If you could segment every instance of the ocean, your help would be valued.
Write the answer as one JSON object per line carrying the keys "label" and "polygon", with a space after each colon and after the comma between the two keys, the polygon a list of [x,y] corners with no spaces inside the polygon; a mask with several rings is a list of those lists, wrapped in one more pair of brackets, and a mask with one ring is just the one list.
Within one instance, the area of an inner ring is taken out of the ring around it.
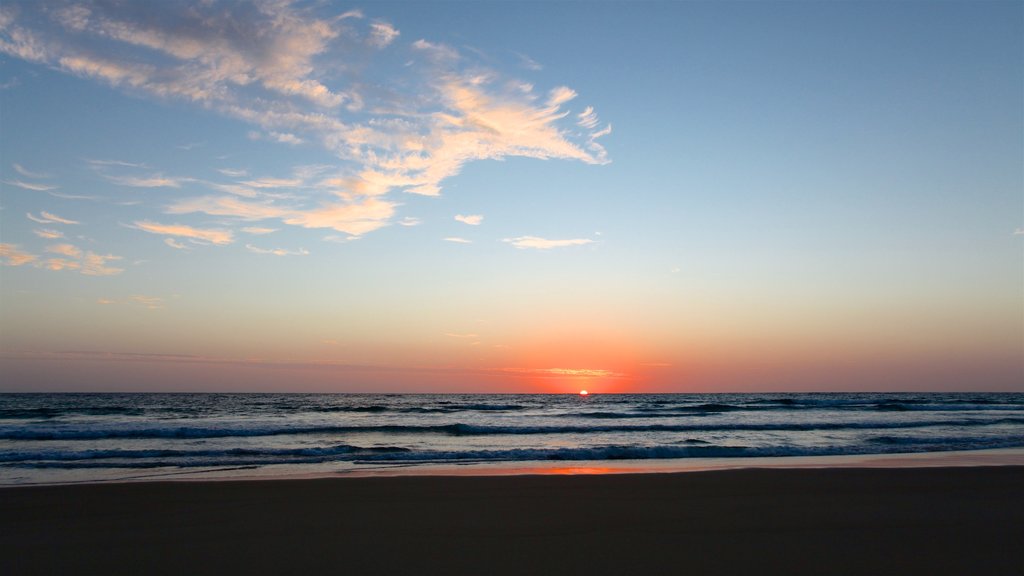
{"label": "ocean", "polygon": [[857,393],[753,394],[466,395],[286,394],[210,394],[0,394],[0,484],[15,484],[253,475],[333,474],[392,467],[503,462],[508,463],[885,454],[1024,447],[1024,393],[898,394]]}

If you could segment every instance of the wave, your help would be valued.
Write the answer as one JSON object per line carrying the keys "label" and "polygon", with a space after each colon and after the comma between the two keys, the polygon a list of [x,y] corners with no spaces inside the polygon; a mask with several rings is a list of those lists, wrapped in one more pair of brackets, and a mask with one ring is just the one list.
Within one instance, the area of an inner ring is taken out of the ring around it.
{"label": "wave", "polygon": [[135,460],[165,458],[185,458],[189,459],[217,457],[329,457],[342,455],[361,456],[393,452],[410,452],[409,448],[393,446],[364,447],[345,444],[339,444],[334,446],[293,448],[236,448],[216,450],[143,449],[139,450],[123,449],[88,450],[75,451],[71,450],[56,450],[24,451],[0,453],[0,463],[11,463],[41,461],[74,461],[119,459],[126,460]]}
{"label": "wave", "polygon": [[98,428],[94,426],[60,426],[44,427],[36,425],[24,427],[0,426],[0,440],[86,440],[109,439],[186,438],[254,437],[265,436],[370,433],[397,434],[439,434],[457,436],[524,435],[559,434],[674,432],[779,431],[822,431],[923,428],[942,426],[964,428],[984,426],[1024,424],[1024,416],[993,419],[979,419],[899,421],[802,422],[659,424],[633,425],[624,424],[592,425],[506,426],[457,423],[432,425],[367,425],[363,426],[319,425],[306,426],[274,424],[243,427],[219,426],[179,426]]}
{"label": "wave", "polygon": [[1015,447],[1024,446],[1024,438],[1017,437],[973,438],[954,437],[915,439],[875,446],[771,446],[763,447],[700,445],[695,444],[663,446],[615,445],[569,448],[536,448],[415,451],[397,447],[362,448],[348,445],[320,448],[264,450],[190,451],[143,451],[117,450],[76,453],[37,453],[38,458],[11,460],[0,463],[0,467],[27,468],[145,468],[174,467],[181,468],[349,462],[356,464],[402,463],[423,464],[517,461],[582,461],[757,457],[777,457],[904,453]]}

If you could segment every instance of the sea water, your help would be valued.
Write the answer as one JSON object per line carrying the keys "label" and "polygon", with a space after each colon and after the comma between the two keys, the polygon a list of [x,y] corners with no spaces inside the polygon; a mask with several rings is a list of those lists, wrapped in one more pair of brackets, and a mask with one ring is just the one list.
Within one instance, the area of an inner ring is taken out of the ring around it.
{"label": "sea water", "polygon": [[0,394],[0,484],[84,481],[237,474],[239,470],[263,473],[348,472],[382,467],[493,462],[584,461],[889,454],[1024,447],[1024,393],[911,394],[820,394],[713,394],[533,395],[209,394]]}

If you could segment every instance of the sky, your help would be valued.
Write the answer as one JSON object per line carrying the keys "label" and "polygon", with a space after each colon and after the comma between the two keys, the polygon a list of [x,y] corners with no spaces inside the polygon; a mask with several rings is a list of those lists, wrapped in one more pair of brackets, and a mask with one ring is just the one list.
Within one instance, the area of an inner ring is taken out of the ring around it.
{"label": "sky", "polygon": [[1024,7],[1021,2],[375,2],[293,1],[95,2],[7,0],[0,13],[0,391],[576,392],[885,391],[1024,391]]}

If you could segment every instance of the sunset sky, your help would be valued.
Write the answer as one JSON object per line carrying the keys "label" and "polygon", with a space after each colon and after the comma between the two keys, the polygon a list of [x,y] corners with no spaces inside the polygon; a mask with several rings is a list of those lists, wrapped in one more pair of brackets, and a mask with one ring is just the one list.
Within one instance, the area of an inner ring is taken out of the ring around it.
{"label": "sunset sky", "polygon": [[810,390],[1024,390],[1024,5],[1020,2],[289,2],[6,2],[0,12],[0,390],[508,392],[652,392]]}

